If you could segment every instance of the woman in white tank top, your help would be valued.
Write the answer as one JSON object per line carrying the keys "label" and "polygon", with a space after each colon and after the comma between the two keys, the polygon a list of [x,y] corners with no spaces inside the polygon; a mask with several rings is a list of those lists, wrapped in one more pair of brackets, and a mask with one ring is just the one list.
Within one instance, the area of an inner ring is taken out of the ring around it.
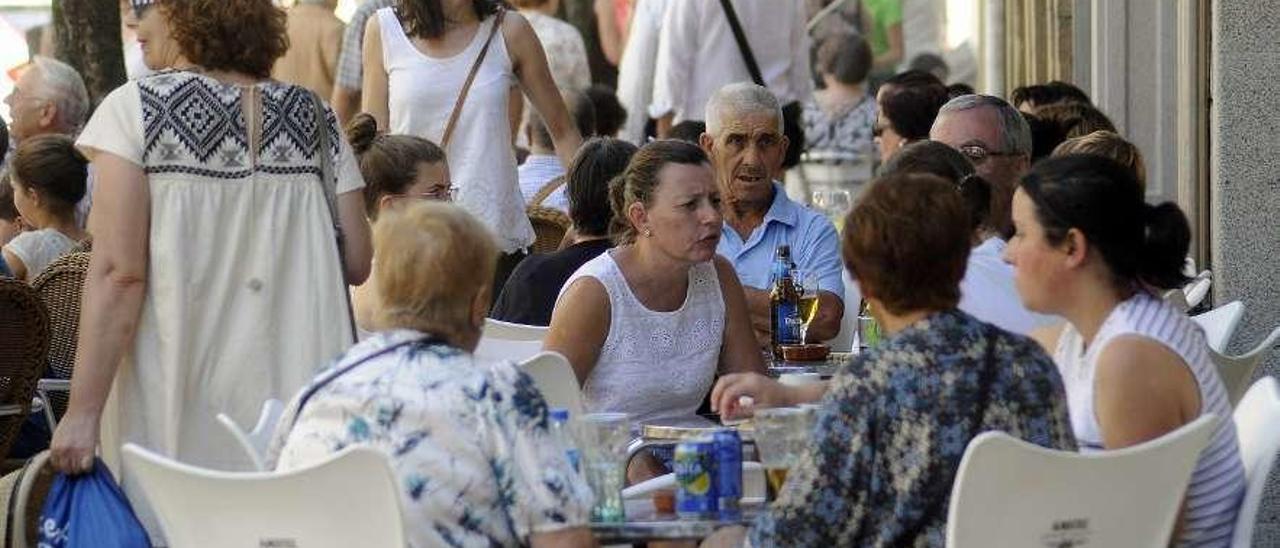
{"label": "woman in white tank top", "polygon": [[1005,256],[1014,265],[1019,293],[1028,309],[1063,316],[1069,324],[1052,332],[1039,333],[1038,338],[1053,355],[1065,384],[1073,429],[1082,450],[1120,449],[1158,438],[1210,412],[1221,419],[1207,447],[1202,451],[1190,480],[1176,538],[1179,546],[1229,546],[1245,483],[1230,403],[1207,351],[1203,333],[1194,323],[1152,294],[1152,290],[1178,287],[1183,281],[1181,270],[1191,234],[1184,214],[1171,202],[1152,207],[1143,202],[1142,192],[1130,171],[1109,159],[1090,155],[1071,155],[1042,161],[1023,179],[1013,198],[1013,218],[1016,229]]}
{"label": "woman in white tank top", "polygon": [[[567,356],[583,388],[587,410],[629,413],[636,424],[710,425],[695,414],[718,373],[766,371],[747,316],[745,294],[730,263],[716,254],[722,223],[719,192],[705,153],[695,145],[677,141],[657,141],[644,146],[634,155],[623,175],[611,183],[615,248],[584,264],[565,284],[552,315],[544,348]],[[653,465],[647,471],[631,473],[632,481],[662,471]]]}
{"label": "woman in white tank top", "polygon": [[[466,98],[446,152],[455,185],[460,188],[456,202],[487,225],[498,239],[499,249],[506,254],[518,253],[533,243],[534,235],[518,184],[508,103],[513,87],[518,84],[546,122],[563,165],[568,165],[581,140],[548,69],[545,53],[527,20],[517,12],[505,13],[499,34],[495,34]],[[389,133],[415,135],[440,144],[460,92],[497,19],[498,2],[490,0],[403,0],[394,8],[383,8],[370,20],[365,35],[362,109],[375,117],[379,127],[391,128]]]}

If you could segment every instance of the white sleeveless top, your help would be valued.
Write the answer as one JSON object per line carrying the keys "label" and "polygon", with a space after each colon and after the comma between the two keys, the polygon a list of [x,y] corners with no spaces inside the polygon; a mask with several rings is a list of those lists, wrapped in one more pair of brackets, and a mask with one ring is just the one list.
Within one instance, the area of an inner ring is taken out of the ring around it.
{"label": "white sleeveless top", "polygon": [[[525,204],[519,188],[507,108],[510,88],[517,82],[501,31],[496,35],[468,93],[449,147],[446,151],[453,184],[459,187],[458,204],[486,224],[495,235],[501,252],[508,253],[530,246],[536,237],[525,212]],[[389,100],[389,133],[419,136],[439,144],[461,89],[494,24],[495,18],[490,17],[481,22],[473,40],[463,51],[447,58],[431,57],[418,50],[407,35],[392,8],[378,9],[385,70],[388,74]]]}
{"label": "white sleeveless top", "polygon": [[608,293],[610,304],[610,328],[596,364],[583,387],[586,408],[592,412],[627,412],[636,424],[706,426],[708,422],[695,414],[713,383],[725,330],[725,307],[715,266],[709,261],[689,268],[686,299],[679,309],[669,312],[659,312],[648,309],[637,299],[609,250],[583,265],[565,283],[560,294],[579,278],[591,277],[600,281]]}
{"label": "white sleeveless top", "polygon": [[1080,448],[1085,452],[1103,450],[1102,437],[1094,409],[1094,381],[1098,356],[1111,340],[1120,335],[1138,335],[1155,341],[1167,347],[1186,363],[1196,379],[1201,399],[1201,414],[1213,413],[1221,419],[1208,445],[1201,454],[1192,475],[1187,495],[1187,518],[1178,544],[1184,546],[1227,546],[1231,542],[1235,519],[1245,487],[1242,464],[1228,396],[1210,358],[1202,329],[1184,315],[1160,300],[1145,293],[1139,293],[1115,308],[1103,323],[1087,352],[1080,334],[1069,324],[1065,326],[1054,355],[1066,389],[1072,426]]}

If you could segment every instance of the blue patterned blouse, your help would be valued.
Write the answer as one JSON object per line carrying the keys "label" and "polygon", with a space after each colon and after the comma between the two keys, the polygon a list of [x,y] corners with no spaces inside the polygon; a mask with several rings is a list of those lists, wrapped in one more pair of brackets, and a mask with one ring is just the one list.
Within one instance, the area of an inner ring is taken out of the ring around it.
{"label": "blue patterned blouse", "polygon": [[334,366],[321,373],[312,385],[361,360],[368,360],[330,381],[309,398],[298,414],[298,398],[288,406],[269,454],[277,456],[277,470],[289,470],[313,464],[352,444],[365,444],[386,452],[401,486],[401,503],[411,546],[509,546],[529,543],[529,534],[587,525],[592,497],[584,479],[572,470],[563,451],[550,437],[547,406],[530,378],[509,362],[478,364],[470,354],[428,339],[420,332],[402,330],[379,333],[350,349]]}
{"label": "blue patterned blouse", "polygon": [[[834,377],[819,410],[811,446],[793,470],[777,501],[755,523],[749,535],[753,546],[943,546],[948,499],[958,465],[969,441],[982,431],[1001,430],[1037,445],[1064,450],[1075,450],[1063,384],[1051,359],[1031,340],[985,324],[958,310],[934,314],[908,327],[852,360]],[[975,414],[987,389],[985,410]],[[981,427],[972,425],[976,414]]]}

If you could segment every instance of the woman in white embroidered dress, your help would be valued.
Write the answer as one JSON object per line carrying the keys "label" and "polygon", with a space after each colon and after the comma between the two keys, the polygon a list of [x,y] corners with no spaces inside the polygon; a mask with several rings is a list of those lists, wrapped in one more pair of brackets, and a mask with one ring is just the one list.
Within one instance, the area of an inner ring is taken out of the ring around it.
{"label": "woman in white embroidered dress", "polygon": [[[123,85],[106,97],[77,142],[93,164],[97,181],[92,219],[96,242],[86,282],[78,351],[69,409],[54,434],[52,463],[64,473],[88,470],[101,429],[103,456],[114,466],[121,443],[134,442],[186,463],[222,469],[244,466],[243,456],[217,433],[216,414],[223,411],[242,424],[252,424],[265,398],[288,399],[312,377],[316,367],[353,343],[346,299],[346,283],[360,284],[368,274],[371,255],[360,172],[330,110],[319,120],[313,96],[303,88],[268,80],[272,65],[286,47],[284,14],[268,0],[163,0],[141,8],[138,35],[150,65],[173,68]],[[345,264],[340,262],[335,227],[321,174],[326,154],[336,177],[336,209],[345,237]],[[154,536],[156,532],[131,477],[123,475],[123,486]],[[319,130],[328,132],[328,149],[320,150]]]}
{"label": "woman in white embroidered dress", "polygon": [[[583,265],[565,284],[554,310],[544,348],[567,356],[583,388],[586,406],[592,411],[628,412],[637,423],[705,426],[711,423],[695,414],[718,374],[765,371],[747,315],[744,292],[731,264],[715,253],[721,232],[720,195],[705,153],[693,144],[663,139],[640,148],[622,175],[611,183],[610,196],[614,211],[614,248]],[[658,472],[654,469],[631,474],[633,480]]]}
{"label": "woman in white embroidered dress", "polygon": [[[498,19],[499,3],[493,0],[402,0],[393,8],[383,8],[368,22],[364,45],[364,78],[362,108],[393,134],[417,135],[442,145],[459,192],[456,202],[486,224],[497,237],[501,257],[495,276],[495,293],[535,239],[518,182],[509,114],[510,87],[518,83],[548,127],[562,165],[570,165],[581,140],[552,77],[543,48],[528,21],[520,13],[505,13],[499,33],[490,32]],[[443,136],[464,83],[491,34],[492,40],[468,92],[448,143]]]}
{"label": "woman in white embroidered dress", "polygon": [[1245,485],[1230,401],[1209,355],[1202,330],[1194,322],[1152,293],[1152,289],[1180,288],[1184,281],[1182,270],[1191,232],[1184,215],[1172,202],[1154,206],[1144,203],[1142,190],[1130,170],[1103,156],[1080,154],[1042,160],[1020,183],[1011,203],[1015,232],[1005,252],[1015,269],[1015,282],[1024,304],[1031,310],[1063,316],[1069,324],[1032,334],[1053,356],[1063,378],[1073,430],[1082,451],[1119,449],[1158,438],[1210,412],[1220,419],[1207,447],[1203,449],[1194,468],[1174,537],[1178,546],[1229,546]]}

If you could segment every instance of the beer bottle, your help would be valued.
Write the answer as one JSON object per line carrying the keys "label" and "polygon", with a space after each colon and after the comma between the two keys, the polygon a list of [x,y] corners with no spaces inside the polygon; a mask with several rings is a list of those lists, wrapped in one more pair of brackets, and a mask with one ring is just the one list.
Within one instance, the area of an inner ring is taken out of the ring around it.
{"label": "beer bottle", "polygon": [[782,345],[799,344],[799,303],[800,295],[796,288],[792,274],[792,266],[789,246],[784,245],[777,247],[773,267],[770,299],[771,329],[771,346],[775,359],[782,359]]}

